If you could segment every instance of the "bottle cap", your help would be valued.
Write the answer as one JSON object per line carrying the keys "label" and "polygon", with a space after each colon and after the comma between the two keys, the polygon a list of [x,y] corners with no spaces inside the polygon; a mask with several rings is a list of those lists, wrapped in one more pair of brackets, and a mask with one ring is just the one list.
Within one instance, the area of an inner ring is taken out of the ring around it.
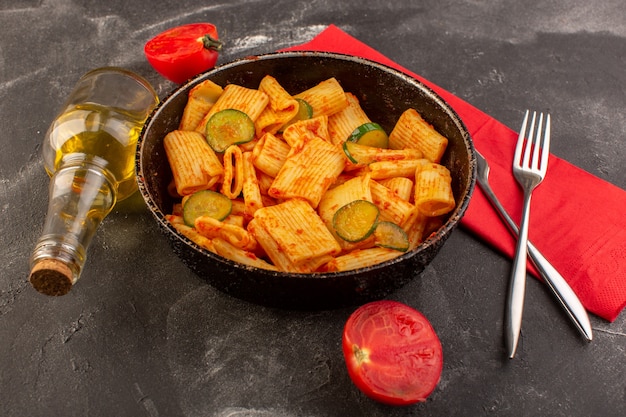
{"label": "bottle cap", "polygon": [[29,280],[33,287],[42,294],[54,296],[66,295],[72,288],[73,275],[71,269],[62,261],[55,259],[45,259],[38,262],[32,267]]}

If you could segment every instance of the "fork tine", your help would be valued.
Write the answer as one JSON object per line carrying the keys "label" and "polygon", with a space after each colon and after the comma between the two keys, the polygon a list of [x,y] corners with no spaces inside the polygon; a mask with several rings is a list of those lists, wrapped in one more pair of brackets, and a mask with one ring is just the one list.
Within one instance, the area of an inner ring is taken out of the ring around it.
{"label": "fork tine", "polygon": [[535,136],[535,132],[536,112],[533,112],[531,121],[526,139],[526,141],[522,140],[525,144],[524,148],[524,152],[521,163],[521,167],[530,167],[530,159],[532,155],[532,148]]}
{"label": "fork tine", "polygon": [[549,112],[546,116],[545,125],[545,130],[543,138],[542,150],[541,159],[541,169],[545,171],[547,169],[549,154],[550,145],[551,137],[551,122],[550,115]]}
{"label": "fork tine", "polygon": [[542,152],[542,141],[544,137],[541,136],[543,125],[543,117],[544,117],[543,113],[540,113],[537,128],[535,134],[534,140],[528,140],[533,142],[532,157],[532,164],[525,166],[529,166],[533,169],[539,170],[541,167],[539,163],[539,157]]}
{"label": "fork tine", "polygon": [[533,116],[530,122],[530,126],[528,128],[528,132],[524,132],[527,136],[521,141],[524,142],[524,154],[520,163],[521,167],[530,167],[531,162],[530,158],[533,153],[533,143],[535,140],[535,121],[537,118],[537,112],[533,112]]}
{"label": "fork tine", "polygon": [[523,120],[522,126],[520,129],[516,147],[514,155],[514,164],[519,166],[521,163],[523,146],[524,142],[524,138],[526,134],[526,130],[529,114],[529,110],[526,110],[525,116]]}

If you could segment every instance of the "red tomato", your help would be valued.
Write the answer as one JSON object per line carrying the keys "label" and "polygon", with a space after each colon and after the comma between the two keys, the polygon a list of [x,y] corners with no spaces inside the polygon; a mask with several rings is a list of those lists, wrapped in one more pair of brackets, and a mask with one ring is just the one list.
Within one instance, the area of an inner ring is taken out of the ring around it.
{"label": "red tomato", "polygon": [[194,23],[172,28],[157,35],[146,43],[144,50],[146,57],[155,70],[168,79],[179,84],[184,82],[190,78],[212,68],[216,63],[222,44],[218,39],[217,29],[213,24],[205,23]]}
{"label": "red tomato", "polygon": [[440,341],[429,321],[418,311],[402,303],[387,300],[371,302],[360,307],[349,317],[344,329],[342,344],[349,376],[357,387],[370,398],[391,405],[407,405],[426,400],[439,382],[443,364],[443,355]]}

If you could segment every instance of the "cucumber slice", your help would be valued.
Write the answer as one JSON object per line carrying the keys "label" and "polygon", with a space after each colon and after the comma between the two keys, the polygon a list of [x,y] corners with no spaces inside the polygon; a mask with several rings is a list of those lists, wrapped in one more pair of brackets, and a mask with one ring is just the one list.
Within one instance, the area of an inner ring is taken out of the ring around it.
{"label": "cucumber slice", "polygon": [[232,212],[232,201],[227,197],[217,192],[209,190],[198,191],[191,195],[186,201],[183,208],[183,218],[186,225],[194,227],[196,219],[201,216],[208,216],[216,219],[220,221],[224,220]]}
{"label": "cucumber slice", "polygon": [[284,131],[285,128],[294,123],[298,121],[310,119],[313,117],[313,109],[310,104],[306,101],[300,98],[296,98],[299,108],[296,114],[291,120],[281,127],[280,132]]}
{"label": "cucumber slice", "polygon": [[375,240],[375,245],[381,247],[388,248],[404,252],[408,250],[409,246],[409,240],[407,234],[401,227],[394,223],[386,221],[378,223],[374,232]]}
{"label": "cucumber slice", "polygon": [[254,123],[247,114],[239,110],[233,109],[226,109],[218,112],[211,116],[206,125],[206,134],[207,140],[212,149],[218,153],[222,153],[230,146],[245,143],[254,139],[255,131],[255,127]]}
{"label": "cucumber slice", "polygon": [[355,129],[347,140],[350,142],[355,142],[362,145],[370,146],[380,148],[388,148],[388,135],[380,125],[372,122],[368,122],[363,124]]}
{"label": "cucumber slice", "polygon": [[379,215],[379,210],[377,206],[370,202],[365,200],[355,200],[338,209],[333,218],[333,226],[338,236],[343,239],[349,242],[358,242],[363,240],[370,236],[376,228]]}

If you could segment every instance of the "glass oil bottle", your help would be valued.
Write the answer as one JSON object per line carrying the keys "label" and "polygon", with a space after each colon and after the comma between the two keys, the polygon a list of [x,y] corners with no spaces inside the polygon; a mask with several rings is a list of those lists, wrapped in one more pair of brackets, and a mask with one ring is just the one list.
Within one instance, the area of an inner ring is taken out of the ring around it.
{"label": "glass oil bottle", "polygon": [[63,108],[50,126],[44,139],[43,154],[45,169],[51,177],[48,207],[42,233],[30,258],[31,270],[29,280],[35,289],[46,295],[63,295],[69,292],[80,276],[86,257],[88,247],[100,224],[117,202],[133,194],[137,188],[134,172],[136,144],[144,122],[158,102],[157,94],[147,81],[135,73],[121,68],[105,67],[88,72],[78,82]]}

